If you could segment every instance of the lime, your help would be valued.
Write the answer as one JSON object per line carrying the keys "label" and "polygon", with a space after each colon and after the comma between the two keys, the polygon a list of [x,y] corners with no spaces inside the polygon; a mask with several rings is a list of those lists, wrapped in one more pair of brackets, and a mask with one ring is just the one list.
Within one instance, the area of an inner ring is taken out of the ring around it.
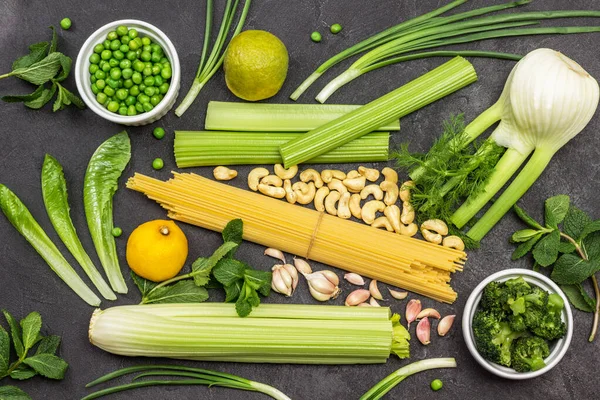
{"label": "lime", "polygon": [[274,96],[281,88],[286,78],[288,67],[288,53],[284,44],[275,36],[269,32],[258,30],[249,30],[241,33],[232,39],[227,50],[224,61],[225,78],[228,88],[239,98],[250,101],[257,101]]}

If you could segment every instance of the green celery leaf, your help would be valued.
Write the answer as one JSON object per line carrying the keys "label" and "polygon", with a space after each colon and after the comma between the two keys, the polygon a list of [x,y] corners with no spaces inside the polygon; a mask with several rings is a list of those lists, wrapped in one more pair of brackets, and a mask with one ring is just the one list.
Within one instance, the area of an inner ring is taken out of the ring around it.
{"label": "green celery leaf", "polygon": [[53,25],[48,28],[52,30],[52,38],[50,43],[50,47],[48,51],[49,56],[52,52],[56,52],[58,43],[58,38],[56,30]]}
{"label": "green celery leaf", "polygon": [[577,240],[579,241],[583,240],[589,235],[596,232],[600,231],[600,220],[595,220],[585,225],[585,227]]}
{"label": "green celery leaf", "polygon": [[37,343],[42,324],[42,320],[40,314],[37,312],[32,312],[19,322],[22,329],[23,340],[23,344],[26,353],[30,349]]}
{"label": "green celery leaf", "polygon": [[576,308],[582,311],[591,313],[594,312],[596,305],[596,301],[588,295],[584,289],[581,284],[574,284],[570,285],[560,285],[561,288],[568,298],[571,304]]}
{"label": "green celery leaf", "polygon": [[591,275],[600,270],[600,260],[596,260],[586,261],[573,254],[563,254],[555,263],[551,276],[554,281],[559,284],[579,284],[591,276]]}
{"label": "green celery leaf", "polygon": [[64,378],[64,375],[69,365],[62,359],[54,355],[48,354],[39,354],[26,358],[23,362],[34,369],[38,373],[43,376],[52,379],[60,380]]}
{"label": "green celery leaf", "polygon": [[30,102],[40,97],[43,93],[45,89],[44,85],[40,85],[35,91],[29,94],[25,95],[12,95],[2,96],[0,99],[6,102]]}
{"label": "green celery leaf", "polygon": [[213,275],[217,281],[226,286],[232,285],[236,281],[244,278],[244,273],[248,266],[244,263],[234,259],[226,258],[219,261],[212,271]]}
{"label": "green celery leaf", "polygon": [[8,333],[0,324],[0,377],[6,374],[9,368],[10,362],[10,338]]}
{"label": "green celery leaf", "polygon": [[254,270],[247,270],[244,275],[244,279],[247,284],[255,290],[260,291],[264,296],[268,296],[270,292],[272,276],[271,272],[262,271]]}
{"label": "green celery leaf", "polygon": [[560,233],[558,230],[554,230],[554,231],[547,235],[538,242],[535,246],[532,253],[534,258],[541,266],[546,267],[552,264],[557,260],[559,251],[560,241]]}
{"label": "green celery leaf", "polygon": [[576,248],[574,244],[570,242],[565,242],[561,241],[561,242],[558,249],[559,251],[559,253],[571,253],[576,250]]}
{"label": "green celery leaf", "polygon": [[61,341],[61,337],[56,335],[50,335],[43,338],[40,342],[35,354],[56,354]]}
{"label": "green celery leaf", "polygon": [[191,274],[193,277],[195,284],[199,286],[205,286],[209,282],[211,270],[213,269],[216,264],[232,250],[236,248],[238,244],[234,242],[226,242],[218,248],[209,258],[198,258],[192,265],[192,270]]}
{"label": "green celery leaf", "polygon": [[155,288],[157,285],[157,283],[145,279],[139,276],[132,271],[130,271],[131,275],[132,278],[135,284],[138,288],[141,294],[142,298],[145,298],[151,290]]}
{"label": "green celery leaf", "polygon": [[6,385],[8,386],[0,386],[0,399],[5,400],[31,400],[31,397],[26,393],[20,389],[14,386]]}
{"label": "green celery leaf", "polygon": [[538,235],[539,230],[527,229],[523,229],[525,230],[520,230],[515,232],[511,237],[511,241],[514,242],[525,242]]}
{"label": "green celery leaf", "polygon": [[182,280],[172,284],[157,288],[151,292],[148,296],[144,298],[143,304],[154,304],[177,303],[197,303],[206,301],[209,296],[207,290],[203,287],[196,286],[192,280]]}
{"label": "green celery leaf", "polygon": [[52,98],[56,92],[57,87],[54,83],[49,89],[45,87],[42,93],[38,98],[29,101],[25,101],[24,104],[27,107],[33,109],[39,109],[49,102]]}
{"label": "green celery leaf", "polygon": [[526,213],[524,209],[515,204],[513,207],[513,209],[519,218],[524,222],[531,227],[535,229],[543,229],[543,226],[536,221],[530,216]]}
{"label": "green celery leaf", "polygon": [[21,79],[36,85],[41,85],[47,82],[53,78],[61,67],[60,58],[62,54],[55,52],[47,56],[43,59],[27,67],[16,69],[9,74],[11,76],[15,76]]}
{"label": "green celery leaf", "polygon": [[39,42],[29,46],[30,53],[15,60],[12,65],[12,70],[24,68],[28,67],[35,63],[40,61],[46,56],[46,52],[49,46],[48,42]]}
{"label": "green celery leaf", "polygon": [[568,212],[570,203],[570,199],[568,195],[558,195],[553,197],[548,198],[545,202],[545,221],[546,225],[553,228],[557,228],[560,223],[564,220]]}
{"label": "green celery leaf", "polygon": [[20,359],[25,353],[25,349],[22,340],[22,335],[20,327],[18,323],[11,314],[7,311],[3,309],[3,313],[9,325],[13,342],[14,349]]}
{"label": "green celery leaf", "polygon": [[516,260],[526,255],[540,239],[543,235],[544,234],[540,233],[538,234],[527,241],[520,244],[515,250],[512,255],[512,260]]}
{"label": "green celery leaf", "polygon": [[60,59],[61,71],[54,79],[54,81],[60,82],[66,79],[68,76],[71,70],[72,64],[72,59],[69,57],[61,53],[58,54],[62,54],[61,55]]}
{"label": "green celery leaf", "polygon": [[236,301],[240,294],[243,285],[243,281],[242,280],[238,280],[230,285],[224,287],[225,293],[226,295],[225,302],[229,302],[228,303]]}
{"label": "green celery leaf", "polygon": [[36,375],[37,375],[37,372],[31,368],[23,364],[21,364],[11,372],[10,376],[12,379],[21,380],[26,380],[31,378]]}
{"label": "green celery leaf", "polygon": [[563,232],[574,239],[579,238],[584,230],[586,225],[593,221],[591,219],[584,211],[572,205],[571,205],[563,222]]}

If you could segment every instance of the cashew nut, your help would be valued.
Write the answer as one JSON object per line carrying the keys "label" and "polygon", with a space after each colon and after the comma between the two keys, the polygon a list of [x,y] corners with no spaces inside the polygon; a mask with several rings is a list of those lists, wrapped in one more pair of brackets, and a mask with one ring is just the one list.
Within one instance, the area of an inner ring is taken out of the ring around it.
{"label": "cashew nut", "polygon": [[376,200],[382,200],[384,195],[382,190],[379,185],[375,184],[372,184],[365,186],[365,188],[361,190],[360,194],[360,198],[362,199],[366,199],[369,195],[373,195]]}
{"label": "cashew nut", "polygon": [[325,198],[329,195],[330,191],[328,187],[327,186],[323,186],[317,190],[315,195],[314,202],[315,209],[320,212],[321,212],[325,211],[325,207],[324,202]]}
{"label": "cashew nut", "polygon": [[258,190],[263,194],[272,197],[280,199],[285,197],[286,195],[285,189],[281,188],[283,187],[278,187],[265,184],[261,183],[259,184],[258,185]]}
{"label": "cashew nut", "polygon": [[445,247],[453,248],[457,250],[464,250],[465,246],[464,243],[460,237],[453,235],[451,235],[444,238],[442,244]]}
{"label": "cashew nut", "polygon": [[400,233],[401,226],[400,219],[400,208],[395,205],[391,205],[384,208],[384,215],[386,216],[390,223],[393,229],[396,233]]}
{"label": "cashew nut", "polygon": [[361,176],[361,174],[356,170],[351,170],[353,171],[348,172],[346,176],[346,179],[353,179]]}
{"label": "cashew nut", "polygon": [[237,171],[228,168],[224,166],[217,166],[213,171],[213,175],[216,180],[223,181],[227,181],[232,179],[236,177],[237,175]]}
{"label": "cashew nut", "polygon": [[410,191],[414,186],[414,182],[409,180],[409,181],[404,182],[400,188],[399,196],[403,202],[407,202],[410,201]]}
{"label": "cashew nut", "polygon": [[334,178],[327,185],[332,192],[334,190],[343,193],[347,192],[348,190],[341,180]]}
{"label": "cashew nut", "polygon": [[399,233],[402,235],[413,237],[418,231],[418,227],[415,223],[411,223],[407,225],[405,225],[401,224]]}
{"label": "cashew nut", "polygon": [[384,167],[381,172],[385,179],[384,180],[392,182],[397,184],[398,182],[398,176],[397,172],[393,169],[389,167]]}
{"label": "cashew nut", "polygon": [[349,208],[349,201],[351,196],[352,195],[348,192],[342,194],[339,200],[338,205],[337,212],[337,216],[344,219],[349,219],[352,215]]}
{"label": "cashew nut", "polygon": [[333,215],[337,215],[337,211],[336,204],[340,198],[341,197],[341,193],[337,191],[331,191],[327,196],[325,199],[325,209],[329,214]]}
{"label": "cashew nut", "polygon": [[275,164],[274,167],[275,174],[282,179],[291,179],[297,174],[298,170],[297,164],[296,166],[294,166],[290,167],[289,169],[285,169],[281,164]]}
{"label": "cashew nut", "polygon": [[380,183],[381,189],[385,192],[384,203],[387,205],[391,205],[395,204],[398,198],[399,189],[396,183],[386,180]]}
{"label": "cashew nut", "polygon": [[370,225],[375,220],[375,216],[376,212],[383,212],[386,206],[382,201],[375,200],[371,200],[364,205],[361,210],[361,216],[364,222]]}
{"label": "cashew nut", "polygon": [[321,173],[322,180],[326,183],[330,183],[334,178],[337,179],[342,180],[346,178],[346,174],[342,171],[338,170],[332,170],[326,169],[328,170],[323,170]]}
{"label": "cashew nut", "polygon": [[308,169],[301,172],[300,177],[300,181],[308,183],[306,182],[314,181],[316,188],[321,188],[323,185],[323,181],[320,174],[315,170],[313,169]]}
{"label": "cashew nut", "polygon": [[421,225],[421,233],[426,240],[433,243],[438,244],[442,243],[442,236],[448,234],[448,228],[446,224],[441,220],[435,219],[425,221]]}
{"label": "cashew nut", "polygon": [[297,182],[292,185],[293,190],[296,195],[296,199],[298,203],[304,205],[308,204],[313,201],[316,193],[316,188],[314,182],[309,182],[308,184],[303,182]]}
{"label": "cashew nut", "polygon": [[292,204],[296,203],[297,197],[295,193],[292,188],[291,180],[287,179],[284,182],[283,187],[286,193],[286,197],[285,195],[287,201]]}
{"label": "cashew nut", "polygon": [[415,212],[413,207],[410,202],[406,201],[404,201],[401,215],[400,219],[403,224],[409,224],[413,222],[415,217]]}
{"label": "cashew nut", "polygon": [[380,175],[380,173],[377,169],[367,168],[363,166],[359,166],[358,171],[361,175],[365,176],[366,179],[372,182],[376,182]]}
{"label": "cashew nut", "polygon": [[258,190],[259,181],[264,177],[269,175],[269,171],[265,168],[261,167],[257,168],[255,168],[251,170],[248,176],[248,185],[251,190],[256,191]]}
{"label": "cashew nut", "polygon": [[371,227],[378,228],[384,228],[388,231],[392,232],[394,230],[390,222],[387,217],[383,216],[384,217],[379,217],[376,219],[374,221],[371,225]]}
{"label": "cashew nut", "polygon": [[347,187],[349,191],[354,193],[358,193],[365,187],[366,179],[364,176],[360,176],[355,178],[349,179],[348,178],[343,180],[343,184]]}
{"label": "cashew nut", "polygon": [[358,194],[352,194],[350,198],[349,204],[349,208],[351,212],[352,215],[356,218],[361,219],[361,208],[360,204],[361,200],[361,196]]}
{"label": "cashew nut", "polygon": [[260,180],[260,183],[267,185],[279,187],[282,187],[283,183],[282,179],[279,177],[275,175],[267,175]]}

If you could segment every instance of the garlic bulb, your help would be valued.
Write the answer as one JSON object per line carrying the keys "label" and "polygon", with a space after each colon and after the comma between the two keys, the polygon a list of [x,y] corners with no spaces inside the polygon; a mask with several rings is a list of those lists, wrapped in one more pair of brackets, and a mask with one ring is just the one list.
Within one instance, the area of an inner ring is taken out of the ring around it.
{"label": "garlic bulb", "polygon": [[282,265],[276,265],[272,267],[272,281],[271,286],[273,290],[286,296],[289,297],[293,294],[298,283],[298,275],[297,271],[295,267],[289,264]]}

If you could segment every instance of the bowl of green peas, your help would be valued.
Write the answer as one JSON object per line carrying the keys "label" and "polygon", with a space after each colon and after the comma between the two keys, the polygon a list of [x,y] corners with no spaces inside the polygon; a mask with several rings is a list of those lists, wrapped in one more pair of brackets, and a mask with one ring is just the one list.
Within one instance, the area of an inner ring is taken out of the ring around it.
{"label": "bowl of green peas", "polygon": [[83,45],[78,55],[75,68],[75,77],[78,90],[85,103],[93,112],[106,119],[119,124],[139,126],[152,123],[163,117],[173,106],[176,100],[180,85],[180,65],[176,50],[172,43],[163,32],[151,24],[137,20],[128,19],[116,21],[103,26],[92,34]]}

